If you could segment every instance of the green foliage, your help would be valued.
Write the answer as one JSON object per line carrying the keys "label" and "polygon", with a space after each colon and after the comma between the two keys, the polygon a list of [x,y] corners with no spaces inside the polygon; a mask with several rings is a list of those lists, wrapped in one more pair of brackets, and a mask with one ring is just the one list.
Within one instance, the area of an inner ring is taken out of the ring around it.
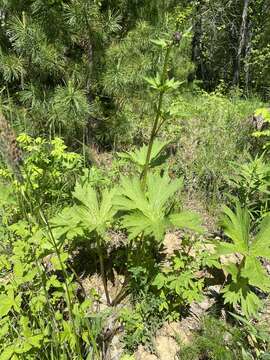
{"label": "green foliage", "polygon": [[233,243],[222,242],[216,246],[218,255],[240,254],[241,258],[240,264],[236,264],[231,262],[227,265],[222,265],[223,269],[229,273],[231,277],[230,283],[226,285],[222,291],[224,296],[225,304],[228,303],[234,307],[240,304],[242,312],[246,316],[250,316],[257,313],[258,309],[261,305],[261,301],[252,289],[256,287],[264,291],[269,291],[270,287],[270,280],[258,257],[264,257],[269,259],[270,255],[270,245],[269,241],[270,223],[270,217],[266,216],[262,221],[260,225],[260,229],[253,239],[250,232],[250,216],[246,208],[242,208],[238,202],[234,213],[230,208],[224,208],[224,215],[223,226],[225,234],[231,239]]}
{"label": "green foliage", "polygon": [[51,122],[53,122],[53,126],[57,126],[59,129],[60,123],[66,132],[73,128],[77,126],[82,126],[90,112],[90,109],[86,95],[84,91],[80,89],[70,80],[66,86],[62,87],[58,86],[55,91],[54,95],[52,99],[52,109],[53,113],[52,117]]}
{"label": "green foliage", "polygon": [[100,204],[98,201],[97,193],[94,190],[89,184],[85,184],[81,186],[77,184],[73,193],[74,198],[78,200],[82,203],[82,207],[78,208],[77,215],[81,221],[84,225],[90,232],[94,230],[101,235],[103,235],[107,226],[109,225],[112,219],[116,212],[116,210],[114,209],[112,200],[115,192],[114,190],[104,190],[101,196]]}
{"label": "green foliage", "polygon": [[[118,154],[119,157],[126,160],[126,161],[130,161],[136,165],[139,169],[141,171],[142,171],[146,163],[147,152],[148,146],[144,145],[143,146],[136,150],[127,152],[119,153]],[[162,154],[168,143],[163,141],[160,141],[156,139],[153,144],[152,150],[149,162],[149,167],[152,168],[162,163],[164,159],[162,156]]]}
{"label": "green foliage", "polygon": [[68,266],[69,255],[64,247],[59,246],[60,235],[52,230],[47,220],[47,216],[51,216],[65,204],[69,203],[70,193],[76,178],[82,170],[82,160],[80,155],[66,151],[66,147],[61,139],[57,138],[50,142],[40,138],[34,139],[23,133],[19,138],[19,142],[25,151],[23,175],[23,182],[11,181],[11,174],[6,170],[1,170],[2,180],[1,184],[0,239],[1,243],[0,264],[0,292],[1,300],[4,305],[0,312],[0,320],[6,330],[1,333],[0,342],[0,356],[7,359],[15,358],[24,359],[46,358],[50,356],[58,358],[67,358],[68,354],[75,358],[79,357],[81,352],[88,354],[87,346],[93,347],[97,355],[96,337],[99,335],[92,333],[89,316],[85,317],[85,312],[90,310],[92,305],[92,298],[85,298],[81,301],[77,298],[74,277]]}
{"label": "green foliage", "polygon": [[250,143],[252,131],[247,120],[248,118],[260,104],[256,99],[243,100],[238,98],[229,98],[217,93],[208,94],[199,92],[199,94],[185,94],[180,97],[176,97],[170,109],[171,119],[166,123],[162,134],[162,138],[176,144],[175,149],[175,154],[171,159],[171,171],[178,176],[184,176],[186,187],[191,191],[195,191],[201,193],[205,198],[208,205],[212,204],[219,208],[220,202],[225,201],[224,196],[226,192],[231,192],[227,181],[228,177],[233,176],[231,162],[244,163],[248,158],[248,152],[251,147]]}
{"label": "green foliage", "polygon": [[172,320],[179,318],[179,310],[185,306],[190,304],[194,301],[198,301],[202,300],[202,293],[204,282],[204,280],[197,277],[197,273],[199,272],[202,260],[197,257],[195,258],[183,250],[174,255],[170,260],[167,266],[163,267],[157,275],[151,285],[156,289],[161,302],[159,306],[159,311],[167,310],[169,320]]}
{"label": "green foliage", "polygon": [[247,94],[251,94],[257,92],[266,98],[269,94],[269,57],[270,55],[268,42],[270,25],[269,19],[263,15],[266,10],[269,10],[269,4],[267,0],[263,0],[242,2],[225,2],[218,0],[214,2],[194,2],[194,17],[193,57],[196,67],[196,71],[195,75],[202,82],[205,89],[212,91],[223,81],[227,90],[232,86],[239,86],[241,90]]}
{"label": "green foliage", "polygon": [[[269,85],[267,71],[269,23],[262,15],[268,10],[265,0],[248,3],[248,18],[245,25],[242,3],[175,0],[112,0],[108,1],[84,0],[39,0],[13,1],[0,0],[0,107],[9,123],[22,133],[17,140],[24,154],[21,162],[18,155],[15,138],[4,138],[10,127],[1,125],[0,132],[11,153],[3,152],[3,161],[16,158],[17,164],[9,170],[3,165],[0,170],[0,359],[96,359],[107,356],[104,352],[111,338],[102,326],[111,314],[121,308],[116,317],[124,326],[123,340],[128,351],[133,351],[141,343],[151,347],[151,339],[164,321],[178,319],[192,302],[201,300],[207,282],[200,276],[205,268],[222,267],[226,276],[226,282],[222,292],[225,302],[242,311],[245,316],[253,315],[260,306],[259,291],[270,292],[270,282],[260,258],[270,259],[268,201],[269,183],[268,152],[243,165],[249,150],[258,151],[250,145],[251,125],[247,119],[254,113],[269,123],[269,115],[264,104],[255,98],[244,100],[243,95],[250,92],[252,84],[266,99]],[[213,320],[205,323],[192,351],[187,356],[223,359],[262,357],[268,352],[265,334],[238,317],[250,337]],[[226,193],[231,192],[240,200],[235,213],[226,207],[224,225],[225,234],[232,242],[223,241],[217,244],[217,255],[208,254],[200,239],[194,241],[189,232],[203,232],[200,218],[195,212],[183,210],[180,205],[180,192],[183,188],[189,194],[202,191],[209,205],[214,198],[218,204],[227,200]],[[108,308],[105,312],[97,310],[103,298],[85,290],[81,277],[90,275],[84,267],[85,262],[93,264],[91,271],[101,273]],[[181,244],[170,258],[162,252],[166,232],[180,230]],[[124,276],[123,286],[113,300],[107,277],[119,279],[117,272]],[[241,263],[218,264],[216,256],[238,254]],[[117,159],[103,153],[104,149],[121,151]],[[83,254],[82,271],[77,274],[76,261]],[[199,84],[215,92],[208,94],[199,89]],[[270,135],[265,128],[255,136]],[[120,303],[129,294],[130,304]],[[229,341],[224,338],[228,331],[232,337]],[[115,234],[120,237],[120,244],[114,241]],[[257,218],[264,216],[259,228]],[[252,225],[250,215],[257,221]]]}
{"label": "green foliage", "polygon": [[77,234],[81,234],[81,229],[91,233],[92,231],[98,232],[99,236],[104,236],[116,212],[112,201],[115,191],[105,189],[100,196],[96,190],[92,187],[90,183],[86,182],[83,184],[77,183],[74,190],[73,195],[74,199],[78,200],[79,204],[71,207],[64,208],[52,221],[52,225],[59,237],[65,235],[69,238],[73,237]]}
{"label": "green foliage", "polygon": [[261,156],[256,156],[253,160],[250,156],[250,161],[241,165],[234,163],[233,166],[233,175],[228,180],[229,186],[234,195],[227,194],[231,200],[235,200],[235,194],[240,202],[247,207],[252,217],[261,218],[264,214],[268,212],[268,190],[270,182],[270,166],[266,163],[264,154]]}
{"label": "green foliage", "polygon": [[[154,0],[150,4],[130,2],[125,0],[104,2],[79,0],[69,2],[59,1],[43,2],[39,0],[33,0],[21,4],[16,1],[9,3],[5,1],[1,2],[2,16],[1,24],[0,81],[4,87],[1,93],[1,103],[6,105],[7,113],[13,114],[20,129],[24,130],[26,125],[39,135],[45,131],[58,136],[65,135],[74,146],[74,135],[80,142],[96,141],[103,145],[126,144],[133,138],[140,125],[141,119],[150,115],[152,111],[145,100],[151,99],[145,86],[144,76],[152,76],[162,61],[160,49],[150,41],[162,35],[169,40],[181,16],[181,31],[190,21],[191,7],[184,4],[177,4],[174,0],[166,3]],[[185,50],[180,58],[178,48],[174,51],[173,60],[178,59],[179,66],[171,67],[171,72],[185,81],[192,64],[189,55],[190,38],[184,46]]]}
{"label": "green foliage", "polygon": [[[80,155],[73,152],[67,151],[67,147],[62,139],[56,138],[50,141],[40,137],[34,138],[24,133],[18,137],[18,142],[25,154],[24,163],[24,171],[23,175],[25,179],[31,183],[23,186],[32,194],[33,199],[38,198],[41,204],[53,203],[56,209],[62,206],[69,201],[70,194],[76,179],[82,172],[83,164],[82,158]],[[2,177],[8,178],[10,175],[6,172],[2,172]]]}
{"label": "green foliage", "polygon": [[267,40],[269,37],[269,33],[270,25],[268,17],[261,17],[260,14],[262,14],[263,9],[267,8],[268,4],[265,0],[260,0],[252,5],[252,17],[251,21],[254,21],[254,33],[252,39],[252,48],[249,54],[250,55],[247,60],[250,67],[251,74],[252,78],[252,84],[251,84],[255,91],[259,91],[263,97],[269,97],[269,78],[268,65],[270,53],[269,50],[269,44]]}
{"label": "green foliage", "polygon": [[166,230],[174,227],[179,228],[186,228],[201,232],[200,220],[198,216],[191,212],[182,212],[174,214],[171,212],[172,208],[168,202],[182,186],[182,180],[170,180],[167,175],[162,176],[150,173],[147,179],[147,192],[142,190],[140,179],[136,177],[130,179],[129,177],[122,178],[120,192],[120,194],[116,197],[115,202],[118,209],[126,212],[127,214],[123,215],[123,225],[129,232],[129,238],[133,239],[143,232],[145,236],[152,236],[158,242],[162,241]]}
{"label": "green foliage", "polygon": [[247,350],[248,344],[245,338],[245,334],[243,330],[236,327],[233,327],[221,320],[216,319],[212,317],[204,317],[200,331],[196,334],[191,344],[186,346],[180,351],[179,357],[189,360],[195,360],[200,359],[203,357],[210,359],[217,360],[250,359],[250,357],[245,357],[243,354],[242,349]]}
{"label": "green foliage", "polygon": [[270,122],[270,113],[268,108],[258,108],[260,109],[256,109],[255,114],[255,116],[262,116],[263,118],[266,122]]}
{"label": "green foliage", "polygon": [[157,297],[155,297],[151,294],[145,294],[136,299],[137,301],[133,308],[126,308],[120,311],[120,321],[124,324],[125,328],[125,333],[123,337],[123,341],[126,349],[129,351],[135,351],[139,344],[143,344],[150,348],[153,347],[152,338],[155,333],[162,324],[165,318],[163,314],[159,311],[159,307],[162,300]]}
{"label": "green foliage", "polygon": [[[64,249],[55,251],[48,233],[34,221],[34,213],[32,213],[32,219],[27,221],[23,220],[16,221],[13,217],[8,218],[11,224],[4,224],[8,238],[1,240],[0,267],[0,296],[1,300],[0,319],[1,324],[0,341],[0,356],[4,359],[34,359],[38,358],[43,359],[51,357],[66,359],[71,354],[74,359],[79,357],[76,337],[80,337],[86,346],[96,346],[89,322],[89,317],[85,315],[92,307],[92,299],[84,299],[80,303],[76,297],[73,275],[67,273],[69,256]],[[70,310],[70,300],[73,304],[73,319],[65,316],[66,307]],[[46,266],[46,257],[50,253],[51,270],[45,272]],[[68,288],[66,288],[65,283],[59,276],[59,271],[63,272]],[[9,201],[5,196],[5,202]],[[85,355],[89,351],[85,349]]]}
{"label": "green foliage", "polygon": [[243,343],[242,350],[243,358],[250,359],[248,358],[255,359],[268,359],[270,355],[269,331],[266,327],[253,323],[238,315],[230,313],[238,321],[239,325],[244,327],[244,331],[246,339],[248,343],[248,348],[245,347]]}
{"label": "green foliage", "polygon": [[166,80],[167,81],[163,84],[162,85],[162,80],[160,74],[157,74],[154,78],[146,77],[144,78],[148,84],[149,84],[151,89],[161,92],[162,91],[176,90],[179,87],[180,83],[179,81],[175,81],[174,79]]}

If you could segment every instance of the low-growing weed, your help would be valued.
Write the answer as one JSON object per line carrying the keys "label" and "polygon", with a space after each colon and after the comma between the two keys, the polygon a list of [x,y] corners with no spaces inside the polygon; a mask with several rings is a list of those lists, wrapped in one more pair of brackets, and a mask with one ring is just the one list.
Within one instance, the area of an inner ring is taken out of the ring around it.
{"label": "low-growing weed", "polygon": [[222,360],[249,359],[242,356],[242,348],[246,347],[245,334],[241,329],[232,327],[221,320],[216,319],[212,317],[206,317],[202,322],[201,330],[193,337],[191,345],[184,346],[179,353],[179,359],[192,360],[208,359],[215,360]]}

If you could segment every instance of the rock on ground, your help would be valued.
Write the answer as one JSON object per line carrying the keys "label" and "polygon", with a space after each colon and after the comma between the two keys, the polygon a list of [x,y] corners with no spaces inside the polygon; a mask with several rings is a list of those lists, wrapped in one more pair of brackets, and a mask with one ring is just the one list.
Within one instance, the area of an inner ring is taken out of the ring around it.
{"label": "rock on ground", "polygon": [[153,354],[151,354],[144,349],[142,345],[140,345],[138,349],[134,355],[135,359],[138,360],[158,360],[157,356]]}
{"label": "rock on ground", "polygon": [[157,336],[155,340],[155,345],[159,360],[176,360],[178,351],[180,350],[179,345],[172,337],[162,336]]}

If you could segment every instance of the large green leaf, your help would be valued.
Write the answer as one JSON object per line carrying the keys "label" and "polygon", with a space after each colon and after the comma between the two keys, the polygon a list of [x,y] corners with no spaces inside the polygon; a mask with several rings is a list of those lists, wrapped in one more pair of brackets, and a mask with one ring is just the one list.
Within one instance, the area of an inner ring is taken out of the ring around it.
{"label": "large green leaf", "polygon": [[194,212],[190,211],[183,211],[183,212],[175,214],[170,215],[169,218],[171,223],[175,226],[179,228],[184,228],[188,229],[201,233],[205,230],[203,228],[201,225],[201,219],[199,215]]}
{"label": "large green leaf", "polygon": [[249,238],[250,222],[250,218],[247,208],[241,208],[239,203],[237,203],[236,208],[235,214],[230,208],[226,207],[224,209],[224,217],[222,225],[225,233],[234,243],[236,251],[243,254],[247,254],[249,249]]}
{"label": "large green leaf", "polygon": [[270,253],[269,249],[270,241],[269,237],[270,233],[270,218],[266,217],[261,224],[260,230],[252,243],[250,232],[250,219],[248,211],[245,207],[243,210],[238,202],[235,213],[227,207],[225,210],[225,216],[223,224],[226,235],[229,236],[233,243],[222,242],[218,244],[216,249],[218,255],[234,253],[240,253],[244,256],[241,264],[229,264],[222,267],[232,275],[232,282],[223,288],[223,295],[225,303],[229,303],[235,307],[239,304],[243,312],[247,317],[255,314],[261,305],[261,301],[252,290],[251,286],[257,287],[264,291],[270,291],[270,280],[268,275],[257,257],[261,256],[268,257]]}
{"label": "large green leaf", "polygon": [[74,206],[72,207],[67,207],[65,208],[58,214],[53,218],[52,218],[50,222],[53,228],[53,235],[54,235],[56,239],[60,239],[61,237],[65,235],[67,239],[72,239],[78,235],[82,235],[83,231],[82,227],[80,225],[81,220],[78,214],[77,207],[78,206]]}
{"label": "large green leaf", "polygon": [[2,293],[1,295],[0,293],[0,319],[8,314],[9,312],[12,308],[17,311],[18,310],[17,301],[18,300],[17,297],[15,297],[14,291],[11,287],[6,294]]}
{"label": "large green leaf", "polygon": [[8,314],[8,313],[11,309],[13,305],[13,299],[11,299],[8,295],[2,294],[0,294],[0,304],[1,302],[0,311],[0,318],[1,318]]}
{"label": "large green leaf", "polygon": [[178,179],[172,180],[166,175],[162,177],[157,174],[149,174],[147,180],[147,187],[148,191],[147,196],[150,203],[154,209],[157,208],[161,210],[172,196],[183,187],[183,183],[182,179]]}
{"label": "large green leaf", "polygon": [[176,192],[182,188],[182,180],[172,180],[167,176],[161,177],[161,175],[149,173],[147,180],[147,192],[142,191],[141,182],[138,177],[131,178],[127,177],[123,177],[121,181],[121,186],[119,190],[121,195],[116,197],[115,198],[115,203],[120,210],[124,210],[128,211],[133,210],[139,210],[147,215],[151,216],[153,212],[158,213],[163,213],[164,207],[168,201]]}
{"label": "large green leaf", "polygon": [[114,216],[116,212],[116,210],[113,204],[113,198],[115,194],[115,189],[109,190],[105,189],[100,196],[90,183],[81,184],[77,183],[73,195],[81,204],[81,206],[74,207],[77,215],[84,226],[90,231],[96,230],[99,234],[104,234],[105,231],[109,223],[111,223]]}
{"label": "large green leaf", "polygon": [[153,235],[158,241],[163,239],[166,229],[167,225],[166,220],[162,215],[158,217],[152,216],[150,217],[146,216],[142,213],[133,211],[131,214],[124,216],[124,217],[122,222],[123,226],[129,230],[129,238],[132,239],[136,238],[142,232],[146,235]]}
{"label": "large green leaf", "polygon": [[255,286],[259,288],[264,291],[269,291],[270,289],[270,279],[266,271],[262,266],[260,262],[256,257],[248,256],[246,259],[244,267],[241,272],[241,276],[247,278],[250,285]]}
{"label": "large green leaf", "polygon": [[139,177],[132,178],[124,177],[121,182],[120,195],[116,196],[115,203],[118,209],[125,212],[123,216],[123,225],[129,232],[129,238],[136,238],[142,231],[146,235],[154,236],[157,241],[161,241],[163,239],[166,229],[172,227],[172,225],[183,228],[189,228],[196,231],[202,230],[198,216],[194,213],[188,212],[172,215],[168,214],[168,202],[182,186],[182,180],[171,180],[167,175],[163,177],[157,174],[149,173],[146,185],[146,191],[143,191]]}
{"label": "large green leaf", "polygon": [[237,246],[231,243],[219,242],[220,243],[216,244],[216,254],[219,255],[226,255],[239,252]]}
{"label": "large green leaf", "polygon": [[92,184],[86,182],[85,184],[77,183],[73,193],[74,198],[78,200],[79,204],[74,206],[65,208],[56,216],[51,221],[54,235],[57,239],[64,235],[69,239],[71,239],[78,235],[82,235],[84,230],[86,230],[90,232],[95,230],[103,235],[108,225],[112,220],[116,212],[112,202],[116,190],[105,190],[99,195],[97,191],[90,185]]}
{"label": "large green leaf", "polygon": [[250,250],[251,255],[264,257],[270,259],[270,215],[269,215],[265,217],[260,226],[260,230],[252,243],[251,252]]}
{"label": "large green leaf", "polygon": [[120,193],[122,194],[115,198],[115,204],[119,210],[123,210],[127,212],[123,217],[123,225],[128,229],[130,238],[134,238],[142,232],[148,235],[153,235],[158,240],[162,240],[166,229],[167,220],[165,215],[167,201],[182,187],[182,182],[177,180],[171,181],[168,176],[161,177],[161,176],[153,174],[149,174],[147,181],[147,193],[142,190],[140,179],[137,177],[131,179],[127,177],[122,178]]}
{"label": "large green leaf", "polygon": [[252,292],[245,278],[241,278],[236,282],[232,282],[228,285],[226,285],[222,291],[224,299],[225,304],[230,303],[235,309],[240,304],[242,310],[245,316],[249,317],[255,315],[262,304],[260,300],[254,292]]}
{"label": "large green leaf", "polygon": [[[148,147],[147,145],[143,145],[142,147],[133,151],[128,152],[124,152],[117,154],[122,158],[132,162],[137,165],[142,169],[145,165],[147,155]],[[153,144],[153,145],[150,158],[150,167],[154,167],[162,162],[161,160],[162,160],[160,156],[162,152],[168,144],[168,142],[161,141],[159,140],[155,140]]]}
{"label": "large green leaf", "polygon": [[148,207],[148,202],[143,191],[142,191],[140,179],[137,177],[132,178],[126,177],[122,177],[121,181],[121,185],[118,196],[115,196],[114,203],[117,206],[118,210],[130,211],[135,210],[139,210],[146,214]]}
{"label": "large green leaf", "polygon": [[168,176],[161,177],[160,175],[149,173],[147,180],[147,190],[145,193],[142,189],[140,179],[137,177],[131,179],[127,177],[122,178],[121,187],[120,191],[121,195],[115,198],[115,202],[119,210],[124,210],[127,212],[123,218],[123,225],[128,229],[130,238],[134,238],[143,232],[147,235],[153,235],[159,242],[163,238],[166,228],[167,223],[166,214],[166,205],[168,201],[182,186],[182,181],[177,180],[171,181]]}
{"label": "large green leaf", "polygon": [[236,283],[238,278],[239,272],[238,266],[236,264],[232,263],[231,263],[227,265],[225,265],[223,266],[226,271],[230,274],[231,274],[232,278],[232,281]]}
{"label": "large green leaf", "polygon": [[77,199],[83,205],[88,208],[89,211],[95,216],[98,214],[99,210],[99,206],[97,194],[96,190],[87,182],[83,184],[77,183],[76,182],[75,188],[73,193],[73,197]]}

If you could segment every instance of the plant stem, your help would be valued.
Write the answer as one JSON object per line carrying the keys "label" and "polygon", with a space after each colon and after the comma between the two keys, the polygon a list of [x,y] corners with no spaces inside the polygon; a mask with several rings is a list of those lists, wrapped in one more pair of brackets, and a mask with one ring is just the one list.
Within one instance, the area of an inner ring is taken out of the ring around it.
{"label": "plant stem", "polygon": [[102,279],[104,289],[107,303],[107,305],[111,306],[111,302],[108,290],[107,283],[107,278],[104,265],[104,261],[102,251],[100,240],[99,236],[97,242],[98,257],[99,255],[100,268]]}
{"label": "plant stem", "polygon": [[[52,330],[54,333],[56,338],[52,340],[55,341],[59,334],[59,331],[56,319],[55,320],[54,312],[50,303],[49,298],[49,294],[46,287],[46,282],[43,277],[47,278],[47,275],[45,271],[41,267],[37,257],[36,256],[36,250],[34,247],[33,251],[33,255],[34,259],[38,272],[41,282],[44,293],[46,299],[46,303],[49,315],[50,315],[52,323]],[[31,221],[28,215],[24,205],[23,198],[25,199],[27,203],[29,203],[31,209],[32,209],[32,205],[28,199],[23,192],[20,192],[19,195],[18,199],[20,206],[23,211],[26,222],[27,221],[31,235],[33,235],[32,226]]]}
{"label": "plant stem", "polygon": [[156,114],[152,129],[148,146],[145,164],[143,170],[141,174],[142,188],[145,189],[146,185],[147,176],[149,168],[150,160],[154,141],[157,134],[160,129],[159,122],[161,116],[161,112],[165,90],[163,87],[165,83],[167,76],[167,68],[169,60],[169,57],[173,44],[174,43],[170,43],[167,47],[164,62],[161,79],[161,83],[160,84],[161,88],[158,99],[158,103],[157,107]]}
{"label": "plant stem", "polygon": [[80,354],[80,359],[83,359],[81,352],[80,344],[78,335],[76,329],[73,313],[72,311],[73,309],[71,298],[70,291],[67,279],[68,279],[68,275],[65,268],[61,258],[61,255],[56,242],[49,223],[45,215],[45,214],[41,208],[39,208],[39,210],[40,216],[44,223],[46,227],[53,246],[63,274],[64,283],[66,295],[68,309],[71,322],[75,337],[76,341],[76,346],[78,354],[79,356]]}
{"label": "plant stem", "polygon": [[[38,216],[42,222],[45,226],[47,230],[51,243],[54,249],[62,271],[66,296],[67,305],[70,319],[71,323],[74,333],[76,341],[76,348],[77,352],[81,359],[83,359],[81,351],[80,342],[77,332],[74,318],[73,313],[73,309],[68,281],[68,275],[62,261],[60,252],[57,245],[54,235],[53,235],[51,227],[38,199],[36,199],[38,206],[38,214],[32,213],[36,218],[37,223],[39,223]],[[27,181],[33,191],[34,189],[30,178],[28,173],[26,173],[27,177]],[[26,192],[25,196],[28,201],[32,205],[31,199]]]}

